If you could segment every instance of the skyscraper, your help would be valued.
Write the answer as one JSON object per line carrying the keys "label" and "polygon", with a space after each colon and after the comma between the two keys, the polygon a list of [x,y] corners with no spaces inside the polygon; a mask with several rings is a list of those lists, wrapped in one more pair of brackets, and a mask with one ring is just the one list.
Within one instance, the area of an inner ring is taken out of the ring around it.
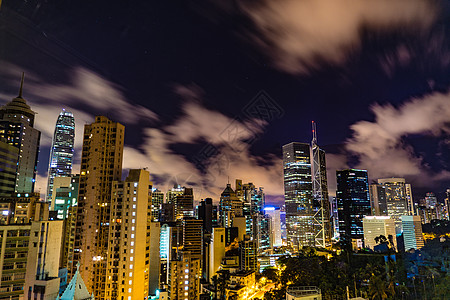
{"label": "skyscraper", "polygon": [[387,216],[388,214],[387,206],[386,191],[386,186],[378,184],[371,184],[369,187],[369,191],[371,204],[372,214],[374,216]]}
{"label": "skyscraper", "polygon": [[[144,299],[148,296],[150,264],[149,258],[150,254],[150,230],[147,229],[151,224],[151,209],[149,172],[145,170],[132,169],[124,182],[116,181],[112,182],[111,217],[109,224],[110,232],[107,253],[110,254],[103,259],[107,261],[104,269],[106,282],[105,286],[106,290],[106,299],[116,300],[121,299]],[[159,227],[156,235],[156,241],[159,241]],[[98,263],[102,259],[96,259]],[[158,270],[159,261],[156,265]]]}
{"label": "skyscraper", "polygon": [[396,227],[397,233],[401,233],[401,216],[406,215],[412,215],[414,210],[413,205],[410,185],[405,183],[405,178],[388,178],[384,179],[378,179],[378,183],[386,187],[386,195],[387,209],[388,215],[392,217],[396,223]]}
{"label": "skyscraper", "polygon": [[9,144],[4,140],[0,139],[0,193],[0,197],[8,197],[14,194],[15,189],[17,169],[19,154],[19,149]]}
{"label": "skyscraper", "polygon": [[338,205],[339,229],[340,239],[350,242],[353,240],[362,239],[364,234],[363,229],[363,224],[362,219],[371,214],[371,209],[369,197],[368,175],[366,170],[345,169],[345,170],[336,171],[337,183],[337,189],[336,193]]}
{"label": "skyscraper", "polygon": [[72,113],[68,112],[63,109],[57,120],[54,132],[50,154],[48,173],[48,179],[46,199],[49,200],[52,198],[54,177],[67,177],[71,175],[74,148],[75,128],[75,121]]}
{"label": "skyscraper", "polygon": [[405,216],[401,216],[402,227],[403,231],[404,243],[404,251],[408,251],[413,248],[414,249],[419,249],[424,246],[424,242],[422,230],[422,226],[420,216],[403,215]]}
{"label": "skyscraper", "polygon": [[[79,197],[78,201],[75,245],[74,252],[74,264],[69,271],[72,275],[76,269],[76,264],[79,260],[81,265],[80,272],[89,291],[94,293],[95,299],[105,299],[105,292],[106,274],[111,202],[111,189],[113,181],[121,181],[124,135],[124,125],[114,122],[103,116],[97,116],[94,123],[85,125],[84,129],[83,146],[81,161]],[[126,191],[132,194],[137,193],[137,187],[132,186]]]}
{"label": "skyscraper", "polygon": [[312,180],[311,165],[310,148],[309,144],[293,142],[283,146],[284,183],[286,215],[286,227],[288,244],[297,249],[303,246],[314,246],[314,235],[313,220],[314,212],[313,201]]}
{"label": "skyscraper", "polygon": [[22,96],[24,76],[23,74],[19,91],[19,95],[10,102],[0,108],[0,139],[4,139],[5,142],[19,149],[19,153],[16,177],[15,180],[15,192],[24,193],[29,193],[34,192],[35,181],[37,166],[37,160],[39,151],[40,135],[40,131],[34,128],[35,114]]}

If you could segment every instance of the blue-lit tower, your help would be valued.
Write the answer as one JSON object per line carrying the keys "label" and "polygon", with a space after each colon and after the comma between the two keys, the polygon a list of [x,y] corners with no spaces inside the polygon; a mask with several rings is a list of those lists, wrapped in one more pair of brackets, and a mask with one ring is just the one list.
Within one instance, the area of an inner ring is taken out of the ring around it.
{"label": "blue-lit tower", "polygon": [[369,194],[368,174],[366,170],[345,169],[347,170],[336,171],[337,185],[337,189],[336,193],[338,210],[339,228],[340,239],[350,242],[353,240],[361,239],[364,237],[362,219],[366,216],[371,215],[371,208]]}
{"label": "blue-lit tower", "polygon": [[75,121],[72,113],[63,109],[58,117],[53,137],[52,145],[50,153],[48,175],[47,196],[47,200],[51,200],[53,189],[54,177],[70,177],[72,170],[72,165],[74,150],[75,128]]}

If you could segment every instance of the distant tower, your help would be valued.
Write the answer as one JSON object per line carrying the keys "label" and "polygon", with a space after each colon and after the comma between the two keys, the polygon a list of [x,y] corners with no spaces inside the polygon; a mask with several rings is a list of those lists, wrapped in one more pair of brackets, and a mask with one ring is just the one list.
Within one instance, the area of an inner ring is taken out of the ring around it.
{"label": "distant tower", "polygon": [[24,78],[24,74],[22,74],[21,84],[19,91],[19,95],[10,102],[0,108],[0,139],[4,139],[5,142],[19,149],[19,153],[16,177],[15,182],[15,192],[24,193],[29,193],[34,192],[35,179],[37,168],[37,160],[39,151],[40,135],[40,131],[34,128],[34,124],[35,112],[30,109],[30,107],[22,97]]}
{"label": "distant tower", "polygon": [[52,197],[54,177],[69,177],[71,174],[74,148],[75,128],[75,121],[72,113],[68,112],[63,109],[63,110],[58,117],[54,133],[50,155],[48,173],[48,179],[46,199],[49,201]]}
{"label": "distant tower", "polygon": [[313,138],[311,143],[312,161],[312,177],[313,199],[313,204],[315,213],[313,218],[315,239],[315,246],[325,247],[331,244],[331,239],[332,235],[330,215],[330,205],[328,197],[328,191],[326,169],[325,153],[317,144],[317,133],[316,124],[313,120],[312,127]]}

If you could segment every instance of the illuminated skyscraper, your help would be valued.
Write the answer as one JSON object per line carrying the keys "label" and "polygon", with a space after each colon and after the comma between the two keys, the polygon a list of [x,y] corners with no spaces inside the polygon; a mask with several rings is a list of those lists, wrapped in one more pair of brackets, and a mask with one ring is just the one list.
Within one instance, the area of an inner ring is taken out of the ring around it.
{"label": "illuminated skyscraper", "polygon": [[369,195],[368,175],[366,170],[347,169],[345,170],[336,171],[337,185],[337,189],[336,193],[338,205],[339,229],[340,239],[350,242],[353,240],[363,239],[363,218],[366,216],[370,216],[371,210]]}
{"label": "illuminated skyscraper", "polygon": [[63,109],[63,110],[58,117],[53,137],[50,155],[48,173],[48,179],[46,199],[49,201],[52,197],[54,177],[67,177],[71,175],[74,150],[75,126],[75,121],[72,113],[68,112]]}
{"label": "illuminated skyscraper", "polygon": [[396,224],[397,233],[401,233],[401,216],[406,215],[413,215],[414,210],[413,205],[411,190],[411,186],[405,183],[405,178],[388,178],[384,179],[378,179],[378,183],[386,187],[386,193],[387,211],[389,216],[391,216]]}
{"label": "illuminated skyscraper", "polygon": [[22,95],[24,77],[22,74],[22,79],[19,91],[19,95],[10,102],[0,108],[0,137],[7,143],[19,149],[19,153],[16,177],[15,180],[15,192],[24,193],[29,193],[34,192],[35,181],[37,166],[37,160],[39,151],[40,135],[40,131],[34,128],[35,112],[30,109]]}
{"label": "illuminated skyscraper", "polygon": [[314,246],[314,239],[313,220],[314,212],[313,201],[312,178],[311,167],[310,144],[293,142],[283,146],[284,183],[285,195],[286,219],[287,243],[295,248],[306,246]]}
{"label": "illuminated skyscraper", "polygon": [[[111,197],[112,181],[120,181],[122,172],[123,147],[124,139],[124,125],[114,122],[103,116],[97,116],[94,123],[85,125],[84,132],[80,174],[80,183],[77,213],[76,236],[75,240],[73,265],[69,270],[69,274],[74,274],[76,270],[76,264],[79,260],[81,265],[80,273],[89,291],[94,293],[95,299],[100,300],[105,299],[105,292],[108,246],[110,223]],[[126,192],[132,194],[137,193],[138,188],[133,186]]]}

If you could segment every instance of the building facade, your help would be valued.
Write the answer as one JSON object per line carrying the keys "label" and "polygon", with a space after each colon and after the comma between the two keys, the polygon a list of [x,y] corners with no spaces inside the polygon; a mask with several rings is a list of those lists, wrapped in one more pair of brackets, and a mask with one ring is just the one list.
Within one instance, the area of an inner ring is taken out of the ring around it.
{"label": "building facade", "polygon": [[288,244],[295,249],[301,248],[303,246],[314,246],[314,223],[313,218],[314,214],[312,180],[312,174],[310,148],[309,144],[293,142],[283,146],[284,185],[285,197],[286,221],[286,232]]}
{"label": "building facade", "polygon": [[363,228],[363,217],[371,215],[371,209],[369,197],[368,172],[364,170],[348,169],[336,171],[337,185],[337,189],[336,193],[338,209],[339,227],[339,231],[340,239],[348,241],[363,239],[364,235]]}
{"label": "building facade", "polygon": [[46,199],[52,199],[54,177],[65,177],[70,176],[72,171],[72,164],[74,152],[75,126],[75,121],[72,113],[63,110],[59,115],[56,123],[50,153],[48,173],[48,178]]}
{"label": "building facade", "polygon": [[[80,262],[80,273],[89,291],[94,293],[95,299],[100,300],[105,299],[107,258],[110,223],[111,193],[112,182],[121,180],[124,136],[124,125],[114,122],[103,116],[97,116],[94,123],[85,125],[84,131],[80,173],[80,184],[77,211],[76,233],[73,264],[69,271],[69,275],[73,275],[76,270],[76,263]],[[138,190],[133,188],[130,192],[134,194]]]}
{"label": "building facade", "polygon": [[392,236],[392,240],[394,248],[397,249],[396,235],[395,230],[395,224],[393,220],[388,216],[367,216],[363,218],[364,242],[364,247],[369,248],[373,250],[377,244],[375,238],[381,235],[385,236],[389,241],[389,236]]}
{"label": "building facade", "polygon": [[19,149],[18,161],[15,185],[15,192],[24,193],[30,193],[34,192],[34,188],[37,168],[37,162],[39,150],[40,138],[40,131],[34,128],[35,113],[22,97],[23,83],[23,74],[20,88],[19,95],[10,102],[0,108],[0,139],[2,139],[7,143]]}

